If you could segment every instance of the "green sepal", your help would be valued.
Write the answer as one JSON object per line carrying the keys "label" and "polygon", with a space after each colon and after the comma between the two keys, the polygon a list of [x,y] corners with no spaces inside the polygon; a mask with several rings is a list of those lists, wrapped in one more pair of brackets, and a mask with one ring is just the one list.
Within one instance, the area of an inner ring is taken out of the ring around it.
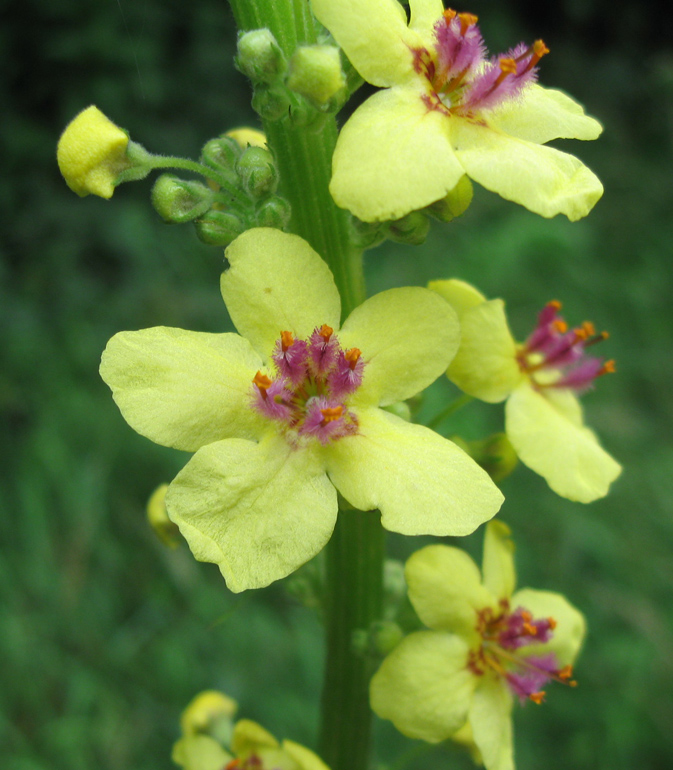
{"label": "green sepal", "polygon": [[167,223],[183,223],[191,221],[207,212],[213,201],[213,191],[200,182],[183,180],[172,174],[163,174],[156,180],[151,193],[151,201],[154,208]]}
{"label": "green sepal", "polygon": [[194,222],[197,237],[203,242],[209,245],[220,246],[227,246],[239,235],[246,230],[246,224],[235,214],[211,209]]}

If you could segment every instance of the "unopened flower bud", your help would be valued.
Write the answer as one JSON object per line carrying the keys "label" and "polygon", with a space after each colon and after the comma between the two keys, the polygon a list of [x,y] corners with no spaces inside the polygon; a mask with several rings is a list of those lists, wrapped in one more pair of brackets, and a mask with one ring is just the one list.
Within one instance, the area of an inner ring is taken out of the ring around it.
{"label": "unopened flower bud", "polygon": [[183,180],[171,174],[162,174],[156,181],[152,189],[151,198],[152,204],[161,217],[168,223],[182,223],[190,221],[204,214],[212,206],[213,193],[207,186],[199,182]]}
{"label": "unopened flower bud", "polygon": [[128,134],[108,119],[98,108],[92,105],[81,112],[69,123],[59,140],[57,148],[57,159],[60,171],[69,187],[81,197],[92,194],[108,199],[112,197],[119,174],[132,165],[126,154],[129,141]]}
{"label": "unopened flower bud", "polygon": [[256,83],[272,83],[278,80],[285,71],[286,67],[285,57],[270,29],[258,29],[242,33],[239,37],[237,47],[236,65],[240,71]]}
{"label": "unopened flower bud", "polygon": [[404,401],[399,401],[381,408],[408,422],[411,421],[411,412],[408,404]]}
{"label": "unopened flower bud", "polygon": [[236,163],[241,153],[241,148],[236,140],[225,135],[209,140],[203,147],[201,153],[201,162],[213,168],[217,169],[220,173],[225,172],[225,176],[233,183],[235,182],[235,169]]}
{"label": "unopened flower bud", "polygon": [[259,147],[248,147],[242,154],[237,163],[236,170],[242,182],[244,188],[252,198],[260,198],[274,192],[278,183],[278,177],[273,157],[269,150]]}
{"label": "unopened flower bud", "polygon": [[194,221],[197,237],[203,242],[210,245],[219,246],[226,246],[231,242],[246,229],[245,225],[238,216],[229,212],[215,210],[211,209],[202,216]]}
{"label": "unopened flower bud", "polygon": [[239,127],[226,132],[225,136],[234,140],[239,146],[243,150],[250,146],[266,148],[267,144],[266,135],[260,130],[248,127]]}
{"label": "unopened flower bud", "polygon": [[371,650],[378,655],[383,656],[387,655],[397,646],[404,636],[403,631],[397,623],[390,621],[381,620],[373,623],[370,629],[370,640]]}
{"label": "unopened flower bud", "polygon": [[231,721],[238,708],[237,702],[223,693],[211,689],[200,693],[190,702],[182,714],[180,722],[183,735],[187,737],[199,734],[203,734],[220,737],[214,733],[221,732],[221,722],[228,722],[231,726]]}
{"label": "unopened flower bud", "polygon": [[271,196],[260,204],[257,209],[255,217],[256,225],[260,227],[271,227],[283,230],[290,220],[291,212],[291,207],[289,203],[286,199],[276,196]]}
{"label": "unopened flower bud", "polygon": [[449,222],[453,219],[463,214],[467,209],[472,201],[473,193],[472,183],[467,175],[463,175],[452,191],[444,198],[430,205],[426,210],[430,214],[437,219],[444,222]]}
{"label": "unopened flower bud", "polygon": [[171,548],[175,548],[179,545],[180,539],[179,528],[169,518],[166,510],[165,499],[166,492],[168,488],[168,484],[162,484],[152,493],[147,504],[147,514],[148,520],[154,532],[163,544]]}
{"label": "unopened flower bud", "polygon": [[252,100],[252,107],[263,119],[268,120],[275,121],[289,115],[290,107],[290,100],[287,89],[285,87],[258,85],[254,89]]}
{"label": "unopened flower bud", "polygon": [[425,241],[430,227],[430,222],[427,216],[421,211],[414,211],[402,218],[389,223],[386,234],[388,238],[395,241],[411,245],[420,245]]}
{"label": "unopened flower bud", "polygon": [[312,45],[299,47],[291,57],[289,65],[289,76],[286,84],[290,89],[300,94],[318,106],[323,106],[333,97],[346,86],[345,76],[342,70],[339,49],[329,45]]}
{"label": "unopened flower bud", "polygon": [[518,457],[505,433],[495,433],[485,439],[460,443],[467,453],[490,475],[494,482],[499,483],[513,472],[518,463]]}

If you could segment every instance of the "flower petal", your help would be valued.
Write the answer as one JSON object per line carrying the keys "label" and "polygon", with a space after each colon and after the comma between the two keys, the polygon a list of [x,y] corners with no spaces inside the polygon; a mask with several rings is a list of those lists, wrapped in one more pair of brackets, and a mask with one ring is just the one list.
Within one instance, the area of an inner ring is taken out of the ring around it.
{"label": "flower petal", "polygon": [[508,326],[503,300],[495,299],[474,306],[464,311],[460,317],[461,331],[461,345],[449,368],[446,376],[467,393],[486,402],[495,403],[504,400],[522,380],[522,374],[516,359],[516,346]]}
{"label": "flower petal", "polygon": [[231,267],[222,274],[221,291],[234,325],[243,336],[248,338],[259,354],[268,359],[281,331],[291,331],[295,336],[306,337],[318,326],[325,324],[337,329],[340,322],[340,297],[329,268],[309,244],[300,237],[270,228],[254,228],[243,233],[224,251]]}
{"label": "flower petal", "polygon": [[416,552],[408,559],[405,569],[409,598],[421,621],[430,628],[459,634],[471,645],[478,645],[480,638],[476,630],[478,613],[486,608],[497,609],[496,597],[482,585],[481,575],[477,566],[467,553],[457,548],[438,544],[427,546]]}
{"label": "flower petal", "polygon": [[283,740],[282,747],[284,753],[290,757],[296,764],[298,770],[329,770],[326,764],[312,751],[302,745],[289,740]]}
{"label": "flower petal", "polygon": [[583,140],[595,140],[602,132],[602,126],[597,120],[585,114],[583,107],[562,91],[544,88],[536,84],[531,84],[518,99],[505,103],[502,108],[488,115],[486,119],[489,126],[519,139],[541,144],[559,138],[567,138]]}
{"label": "flower petal", "polygon": [[510,599],[515,588],[516,578],[514,555],[515,546],[510,536],[512,531],[503,521],[495,520],[488,523],[485,534],[483,560],[482,567],[484,579],[484,584],[497,599]]}
{"label": "flower petal", "polygon": [[333,174],[330,190],[336,203],[364,221],[381,221],[398,219],[415,209],[420,209],[446,196],[457,184],[465,172],[455,156],[448,138],[448,118],[442,112],[428,108],[422,99],[425,91],[421,87],[394,88],[376,93],[356,110],[340,132],[333,158]]}
{"label": "flower petal", "polygon": [[450,279],[446,280],[436,280],[428,283],[428,288],[437,293],[450,303],[458,315],[460,319],[465,311],[486,301],[486,297],[474,287],[470,284],[458,279]]}
{"label": "flower petal", "polygon": [[560,666],[572,664],[579,653],[586,631],[586,622],[584,616],[566,600],[564,596],[558,593],[525,588],[516,592],[512,598],[511,603],[512,608],[522,607],[530,611],[536,619],[551,617],[557,622],[551,639],[546,643],[539,645],[529,645],[520,649],[520,654],[526,657],[545,654],[551,651],[555,654]]}
{"label": "flower petal", "polygon": [[483,676],[475,691],[469,714],[469,721],[472,728],[473,739],[481,753],[486,770],[514,770],[513,748],[512,703],[512,696],[503,680],[489,676]]}
{"label": "flower petal", "polygon": [[209,736],[197,734],[183,737],[174,744],[172,752],[172,760],[184,770],[220,770],[227,765],[232,758],[220,745],[217,741]]}
{"label": "flower petal", "polygon": [[391,720],[400,732],[409,737],[436,743],[447,738],[464,725],[477,678],[467,669],[468,645],[459,636],[432,631],[420,631],[407,636],[384,660],[370,684],[370,706],[379,717]]}
{"label": "flower petal", "polygon": [[366,81],[380,87],[386,87],[405,81],[413,72],[413,55],[410,49],[422,46],[422,39],[413,31],[408,29],[405,11],[397,0],[311,0],[313,11],[317,19],[327,28],[353,65]]}
{"label": "flower petal", "polygon": [[458,118],[452,122],[452,137],[455,153],[468,175],[484,187],[545,217],[552,217],[562,212],[573,222],[587,215],[604,192],[599,180],[583,163],[573,156],[548,147],[519,139],[484,125],[466,119]]}
{"label": "flower petal", "polygon": [[262,361],[246,340],[235,334],[218,334],[200,333],[167,327],[155,327],[150,329],[118,333],[109,342],[103,354],[100,369],[101,376],[113,391],[113,396],[125,419],[134,430],[160,444],[194,452],[205,444],[228,437],[257,438],[265,426],[262,418],[251,408],[249,395],[252,380]]}
{"label": "flower petal", "polygon": [[241,719],[236,722],[231,739],[231,747],[235,754],[245,757],[262,749],[266,749],[270,748],[275,749],[279,748],[279,744],[276,738],[263,727],[254,721],[246,719]]}
{"label": "flower petal", "polygon": [[434,293],[421,287],[407,287],[388,290],[368,299],[351,313],[339,334],[343,348],[356,347],[361,350],[365,366],[363,382],[356,397],[370,403],[386,405],[409,398],[424,389],[443,373],[458,348],[460,334],[457,316],[451,307]]}
{"label": "flower petal", "polygon": [[177,524],[197,560],[217,563],[230,589],[235,592],[265,586],[291,573],[319,552],[331,536],[337,513],[336,492],[324,473],[324,466],[318,453],[304,449],[292,449],[281,436],[269,435],[259,444],[245,440],[231,439],[208,445],[198,451],[169,487],[166,499],[169,516]]}
{"label": "flower petal", "polygon": [[424,44],[427,49],[432,50],[436,42],[434,26],[442,17],[444,9],[442,0],[410,0],[409,4],[410,8],[410,19],[409,28],[417,32],[422,37]]}
{"label": "flower petal", "polygon": [[504,498],[486,472],[453,443],[425,427],[407,422],[378,408],[358,409],[359,430],[357,435],[344,438],[330,446],[326,455],[329,476],[341,494],[356,508],[363,510],[379,508],[382,514],[382,524],[386,529],[408,535],[428,534],[440,536],[468,534],[496,514]]}
{"label": "flower petal", "polygon": [[599,444],[594,433],[581,423],[581,407],[575,396],[568,391],[548,391],[543,395],[525,382],[512,393],[506,404],[505,421],[507,435],[522,462],[545,479],[551,488],[562,497],[587,504],[608,494],[610,484],[620,475],[621,467]]}

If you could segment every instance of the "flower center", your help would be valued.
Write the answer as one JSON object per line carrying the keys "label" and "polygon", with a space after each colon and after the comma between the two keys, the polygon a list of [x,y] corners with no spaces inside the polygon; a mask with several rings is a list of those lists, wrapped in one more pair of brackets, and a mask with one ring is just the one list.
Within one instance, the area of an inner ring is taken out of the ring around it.
{"label": "flower center", "polygon": [[615,371],[615,361],[587,355],[586,349],[608,338],[608,333],[604,331],[597,334],[594,325],[586,320],[581,326],[569,330],[566,321],[558,314],[562,304],[557,301],[550,301],[540,313],[536,327],[517,353],[517,359],[521,369],[528,374],[537,388],[568,388],[580,393],[592,386],[594,380],[598,377]]}
{"label": "flower center", "polygon": [[479,17],[468,13],[460,13],[448,8],[435,25],[435,40],[434,53],[423,49],[414,51],[414,68],[428,79],[434,95],[423,97],[429,108],[472,117],[478,112],[495,108],[504,102],[517,97],[526,85],[537,80],[537,66],[540,59],[550,51],[542,40],[538,40],[531,46],[521,43],[509,51],[487,59],[487,50],[477,23]]}
{"label": "flower center", "polygon": [[307,340],[295,339],[290,331],[281,331],[272,355],[275,369],[275,378],[258,371],[253,380],[253,405],[261,413],[278,423],[290,443],[296,443],[299,437],[314,437],[324,445],[345,436],[356,434],[358,426],[357,417],[347,406],[347,401],[361,384],[365,363],[358,348],[343,350],[331,327],[325,324],[314,330]]}
{"label": "flower center", "polygon": [[544,644],[551,639],[557,624],[553,618],[535,619],[530,611],[520,607],[511,613],[508,600],[502,600],[499,615],[489,608],[479,611],[476,629],[481,637],[480,647],[470,652],[467,666],[474,674],[481,676],[490,671],[504,678],[512,691],[523,703],[527,698],[539,704],[544,700],[546,693],[542,688],[548,681],[556,681],[573,687],[578,684],[572,677],[572,667],[568,665],[560,668],[554,652],[541,655],[523,655],[518,650],[532,644]]}

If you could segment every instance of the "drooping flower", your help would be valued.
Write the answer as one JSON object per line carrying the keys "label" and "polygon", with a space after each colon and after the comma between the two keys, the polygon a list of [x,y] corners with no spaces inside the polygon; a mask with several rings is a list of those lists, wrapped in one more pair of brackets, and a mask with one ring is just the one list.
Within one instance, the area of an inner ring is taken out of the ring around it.
{"label": "drooping flower", "polygon": [[461,344],[447,371],[447,376],[466,393],[486,402],[495,403],[505,400],[505,430],[510,441],[522,462],[545,479],[556,493],[571,500],[587,503],[607,495],[610,484],[620,475],[621,467],[599,444],[595,434],[584,425],[581,405],[577,396],[591,387],[596,378],[614,370],[614,362],[589,355],[586,349],[607,338],[607,333],[596,334],[592,324],[587,322],[571,330],[559,313],[560,303],[552,301],[539,314],[537,325],[524,344],[517,344],[509,329],[502,299],[488,300],[471,285],[459,280],[442,280],[429,283],[429,287],[445,298],[458,313],[461,324]]}
{"label": "drooping flower", "polygon": [[553,681],[575,686],[571,670],[585,634],[585,618],[559,594],[531,589],[515,590],[514,549],[506,524],[493,520],[486,527],[482,573],[465,551],[444,545],[430,545],[411,555],[405,570],[411,601],[422,622],[431,629],[409,634],[383,662],[371,683],[371,706],[380,717],[390,719],[404,735],[432,742],[453,738],[475,744],[487,770],[513,770],[513,753],[511,711],[514,698],[541,703],[547,694],[543,688]]}
{"label": "drooping flower", "polygon": [[59,141],[57,149],[57,159],[60,170],[69,187],[81,197],[91,194],[108,199],[112,197],[117,179],[120,173],[131,165],[126,155],[129,139],[128,135],[110,120],[96,107],[92,105],[81,112],[68,124]]}
{"label": "drooping flower", "polygon": [[363,78],[381,89],[356,110],[341,131],[334,155],[330,189],[336,203],[366,222],[396,219],[441,199],[454,189],[464,173],[486,188],[547,218],[562,213],[574,221],[586,215],[602,194],[602,184],[576,157],[542,145],[556,138],[596,139],[603,129],[597,121],[585,115],[581,106],[560,91],[545,89],[536,84],[538,60],[549,51],[540,39],[531,46],[522,44],[489,60],[474,15],[443,9],[441,0],[410,0],[410,23],[398,0],[311,0],[315,15],[332,34]]}
{"label": "drooping flower", "polygon": [[216,691],[206,691],[196,696],[181,717],[182,737],[174,745],[172,759],[185,770],[330,770],[313,751],[290,740],[283,740],[282,745],[267,731],[257,723],[244,718],[231,725],[238,705],[230,697]]}
{"label": "drooping flower", "polygon": [[101,373],[129,425],[157,443],[196,453],[170,486],[165,499],[169,516],[178,526],[197,559],[217,563],[232,591],[264,586],[287,575],[320,551],[331,535],[337,515],[337,490],[355,509],[381,509],[383,527],[405,534],[464,535],[497,513],[503,497],[484,471],[454,444],[422,426],[412,424],[379,408],[406,399],[425,388],[445,370],[459,343],[457,315],[444,300],[424,287],[395,288],[374,296],[352,312],[339,331],[340,297],[328,267],[303,239],[273,229],[259,228],[245,232],[225,251],[231,267],[222,275],[221,290],[233,322],[242,335],[198,333],[163,327],[116,334],[103,353]]}

